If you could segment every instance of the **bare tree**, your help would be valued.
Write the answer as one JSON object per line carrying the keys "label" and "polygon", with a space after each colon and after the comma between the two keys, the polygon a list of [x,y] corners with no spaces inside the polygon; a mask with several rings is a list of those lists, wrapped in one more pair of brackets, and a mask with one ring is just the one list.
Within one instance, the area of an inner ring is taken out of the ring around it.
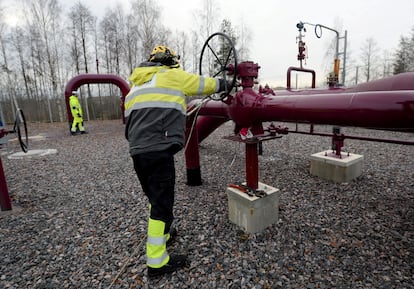
{"label": "bare tree", "polygon": [[175,35],[176,35],[175,40],[173,40],[175,51],[179,56],[180,54],[180,63],[184,71],[187,67],[187,63],[189,63],[187,54],[189,51],[188,47],[189,45],[189,39],[187,34],[183,31],[179,32],[178,30]]}
{"label": "bare tree", "polygon": [[205,40],[218,29],[219,25],[220,9],[216,1],[217,0],[203,0],[202,5],[202,9],[195,11],[194,17],[195,17],[199,27],[198,31],[201,31],[202,38]]}
{"label": "bare tree", "polygon": [[391,66],[392,68],[392,60],[393,62],[392,56],[387,49],[383,51],[383,56],[381,57],[382,67],[382,77],[386,77],[391,75],[392,73]]}
{"label": "bare tree", "polygon": [[28,98],[31,98],[32,94],[30,89],[29,88],[29,77],[27,73],[28,68],[29,68],[26,62],[26,54],[24,50],[25,47],[27,47],[26,35],[25,35],[23,30],[19,27],[15,27],[12,32],[11,35],[11,43],[15,50],[17,54],[20,65],[20,71],[22,75],[24,82],[25,91]]}
{"label": "bare tree", "polygon": [[[91,59],[94,59],[90,56],[93,44],[95,25],[96,19],[92,14],[89,8],[84,5],[79,1],[71,8],[69,15],[69,19],[71,20],[72,40],[71,46],[73,54],[73,59],[78,75],[82,71],[89,74],[89,67]],[[85,103],[87,119],[90,120],[88,100],[91,96],[91,89],[89,83],[87,86],[88,92],[87,97],[84,99]],[[93,106],[92,108],[92,113],[94,114]],[[80,67],[82,63],[83,67]]]}
{"label": "bare tree", "polygon": [[29,38],[30,60],[32,83],[34,90],[35,97],[38,99],[42,99],[42,91],[47,91],[47,77],[45,73],[46,69],[45,64],[46,62],[43,54],[44,48],[43,42],[42,42],[37,29],[32,25],[27,24]]}
{"label": "bare tree", "polygon": [[[46,64],[44,68],[51,94],[56,98],[59,118],[60,121],[63,121],[63,108],[60,101],[62,88],[60,85],[64,82],[59,79],[59,59],[61,55],[57,52],[60,51],[60,43],[54,36],[63,34],[60,26],[61,12],[61,8],[59,4],[56,0],[26,0],[26,15],[28,18],[28,24],[31,30],[37,37],[37,44],[43,48],[43,50],[38,49],[39,61],[45,61]],[[49,97],[49,93],[47,93],[47,97]]]}
{"label": "bare tree", "polygon": [[107,10],[105,15],[101,23],[101,32],[103,32],[105,36],[104,41],[104,45],[106,48],[106,60],[108,72],[117,74],[119,75],[121,71],[121,54],[123,50],[123,44],[124,40],[123,35],[124,28],[123,17],[122,13],[118,10]]}
{"label": "bare tree", "polygon": [[[95,18],[92,14],[89,8],[84,5],[79,1],[70,9],[69,15],[68,15],[71,22],[72,37],[72,41],[70,46],[73,53],[73,60],[75,64],[77,74],[83,71],[88,74],[89,68],[88,60],[90,60],[89,53],[89,47],[91,46],[93,37],[93,33],[95,25]],[[81,69],[81,64],[83,66]]]}
{"label": "bare tree", "polygon": [[[226,34],[234,41],[238,55],[239,62],[249,59],[249,49],[248,45],[251,40],[251,32],[242,22],[239,27],[235,26],[227,19],[223,19],[221,23],[219,23],[220,15],[220,7],[216,0],[203,0],[202,9],[194,11],[195,22],[198,26],[196,30],[192,32],[192,48],[193,70],[198,72],[199,58],[201,51],[202,44],[208,39],[209,36],[218,31],[224,32]],[[211,67],[214,65],[211,62]]]}
{"label": "bare tree", "polygon": [[[16,97],[16,91],[15,87],[12,83],[13,76],[12,74],[13,72],[9,66],[9,56],[7,52],[7,47],[6,49],[7,44],[6,40],[3,36],[5,32],[6,28],[6,26],[4,23],[0,23],[0,42],[2,58],[1,61],[1,69],[2,75],[5,79],[2,82],[5,87],[6,85],[6,90],[9,96]],[[13,116],[15,112],[13,104],[11,104],[11,105],[13,112]]]}
{"label": "bare tree", "polygon": [[[128,32],[128,26],[125,22],[125,15],[120,5],[118,5],[112,10],[107,9],[103,19],[100,24],[100,47],[105,49],[100,54],[104,61],[104,65],[107,72],[119,75],[129,75],[132,59],[134,50],[129,45],[127,34]],[[114,86],[110,85],[108,91],[108,96],[113,96],[119,91]],[[111,109],[118,106],[113,106],[111,107],[108,106],[108,110],[112,111],[108,114],[118,114]],[[102,114],[104,117],[103,107],[101,104],[102,110]],[[101,103],[102,105],[102,100],[100,98]]]}
{"label": "bare tree", "polygon": [[238,28],[237,32],[238,38],[238,47],[237,45],[238,56],[239,62],[249,60],[250,55],[250,51],[249,47],[252,37],[251,30],[247,27],[245,26],[243,22],[242,22]]}
{"label": "bare tree", "polygon": [[127,74],[131,74],[133,70],[138,64],[142,58],[143,53],[140,48],[139,41],[139,36],[136,27],[133,22],[134,18],[132,15],[127,16],[125,37],[124,50],[126,60],[126,64],[128,69]]}
{"label": "bare tree", "polygon": [[[351,50],[347,50],[347,53],[346,58],[347,56],[346,65],[346,75],[347,73],[346,83],[343,84],[345,85],[354,85],[358,83],[359,63],[358,65],[354,56],[353,58],[353,51]],[[349,41],[348,43],[348,48],[349,46]]]}
{"label": "bare tree", "polygon": [[379,55],[379,48],[377,42],[372,38],[367,38],[361,50],[361,60],[363,64],[362,67],[363,73],[365,77],[365,81],[367,82],[371,80],[379,77],[378,65]]}
{"label": "bare tree", "polygon": [[197,31],[193,30],[191,36],[191,45],[192,49],[191,53],[192,61],[192,72],[195,73],[199,73],[199,60],[200,54],[202,47],[203,43],[202,42],[201,43],[202,39],[201,40]]}
{"label": "bare tree", "polygon": [[165,41],[166,30],[162,23],[159,21],[161,13],[161,9],[154,1],[144,0],[136,0],[131,3],[132,7],[130,20],[133,28],[137,32],[140,45],[144,55],[148,55],[151,51],[153,47],[163,40]]}

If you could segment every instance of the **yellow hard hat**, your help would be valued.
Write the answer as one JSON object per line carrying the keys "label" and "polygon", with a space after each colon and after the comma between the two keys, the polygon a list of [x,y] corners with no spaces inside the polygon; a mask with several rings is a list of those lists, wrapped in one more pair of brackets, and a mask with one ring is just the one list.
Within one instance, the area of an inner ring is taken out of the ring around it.
{"label": "yellow hard hat", "polygon": [[180,63],[178,61],[180,57],[171,49],[166,46],[160,45],[159,45],[155,47],[154,48],[151,53],[149,59],[150,62],[159,62],[165,65],[170,66],[176,65]]}

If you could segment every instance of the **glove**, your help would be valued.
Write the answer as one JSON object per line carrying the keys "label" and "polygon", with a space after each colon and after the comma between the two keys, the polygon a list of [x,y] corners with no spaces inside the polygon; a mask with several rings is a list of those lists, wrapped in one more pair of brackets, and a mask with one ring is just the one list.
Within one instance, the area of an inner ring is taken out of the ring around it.
{"label": "glove", "polygon": [[221,91],[228,92],[229,92],[229,88],[230,88],[232,83],[230,82],[220,78],[219,81],[219,88],[217,92],[223,92]]}
{"label": "glove", "polygon": [[77,113],[77,115],[78,117],[82,117],[80,113]]}

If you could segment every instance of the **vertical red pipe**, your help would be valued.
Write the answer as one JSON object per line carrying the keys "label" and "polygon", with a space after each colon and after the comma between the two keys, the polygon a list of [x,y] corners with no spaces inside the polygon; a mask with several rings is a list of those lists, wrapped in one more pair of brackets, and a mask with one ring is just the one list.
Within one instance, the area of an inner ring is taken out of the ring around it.
{"label": "vertical red pipe", "polygon": [[258,148],[257,150],[258,145],[255,141],[254,143],[246,143],[246,178],[247,186],[253,190],[257,190],[258,188]]}
{"label": "vertical red pipe", "polygon": [[9,197],[7,185],[3,169],[1,158],[0,159],[0,202],[1,210],[3,211],[10,210],[12,209],[11,202]]}
{"label": "vertical red pipe", "polygon": [[185,152],[185,156],[187,172],[187,185],[192,186],[198,186],[202,185],[201,175],[199,154],[198,135],[197,128],[195,123],[197,116],[194,114],[187,116],[186,123],[186,131]]}
{"label": "vertical red pipe", "polygon": [[316,86],[316,72],[313,70],[303,68],[299,67],[289,67],[287,71],[287,89],[290,90],[291,88],[291,72],[294,71],[309,73],[313,74],[312,75],[312,88],[315,88]]}

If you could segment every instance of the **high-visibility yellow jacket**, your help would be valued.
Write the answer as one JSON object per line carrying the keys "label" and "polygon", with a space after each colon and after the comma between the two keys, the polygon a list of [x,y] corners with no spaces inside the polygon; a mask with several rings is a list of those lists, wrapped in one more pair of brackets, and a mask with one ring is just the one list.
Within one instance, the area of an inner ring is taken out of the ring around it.
{"label": "high-visibility yellow jacket", "polygon": [[126,124],[125,135],[129,142],[131,155],[170,149],[174,153],[180,150],[184,144],[185,123],[186,111],[187,107],[186,102],[186,96],[203,95],[208,95],[219,91],[219,80],[215,78],[205,77],[188,73],[179,68],[173,68],[168,66],[164,66],[158,63],[144,62],[134,70],[129,79],[132,82],[133,86],[125,99],[125,112]]}
{"label": "high-visibility yellow jacket", "polygon": [[71,111],[73,118],[82,118],[82,109],[77,96],[73,95],[69,97],[69,103]]}

